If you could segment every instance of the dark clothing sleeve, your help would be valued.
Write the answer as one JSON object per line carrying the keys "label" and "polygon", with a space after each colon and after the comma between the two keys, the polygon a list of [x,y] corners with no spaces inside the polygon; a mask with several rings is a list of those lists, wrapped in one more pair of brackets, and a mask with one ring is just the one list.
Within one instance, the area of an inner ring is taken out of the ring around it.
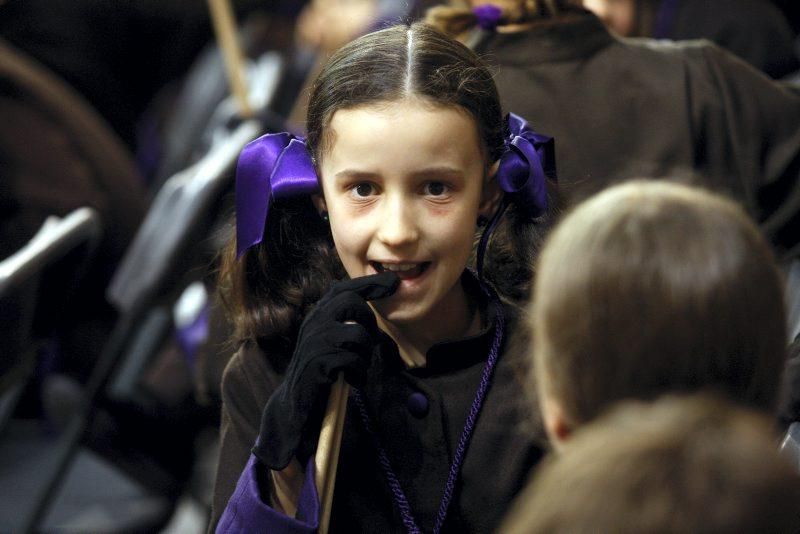
{"label": "dark clothing sleeve", "polygon": [[708,39],[736,55],[773,78],[780,78],[789,74],[800,68],[794,49],[794,37],[791,27],[781,11],[770,3],[762,0],[718,0],[710,1],[682,0],[674,24],[667,37],[674,40]]}
{"label": "dark clothing sleeve", "polygon": [[259,477],[266,475],[265,469],[252,453],[240,477],[235,490],[216,528],[216,534],[234,534],[243,532],[250,533],[264,532],[266,534],[311,534],[317,531],[319,523],[320,504],[315,483],[314,458],[309,460],[302,488],[300,492],[296,517],[290,517],[272,508],[261,496]]}
{"label": "dark clothing sleeve", "polygon": [[728,184],[735,189],[735,194],[757,220],[766,235],[782,255],[793,257],[800,255],[800,99],[797,94],[781,84],[775,83],[734,56],[714,46],[705,46],[689,50],[702,54],[704,62],[688,61],[687,66],[694,69],[707,69],[707,73],[697,72],[690,75],[694,134],[694,143],[700,156],[712,163],[718,175],[727,163],[730,179],[739,182]]}
{"label": "dark clothing sleeve", "polygon": [[279,376],[271,371],[264,354],[253,344],[243,346],[232,358],[225,370],[222,383],[222,408],[220,432],[220,457],[214,490],[210,528],[212,533],[225,508],[250,457],[250,451],[258,436],[261,413],[269,397],[281,381]]}

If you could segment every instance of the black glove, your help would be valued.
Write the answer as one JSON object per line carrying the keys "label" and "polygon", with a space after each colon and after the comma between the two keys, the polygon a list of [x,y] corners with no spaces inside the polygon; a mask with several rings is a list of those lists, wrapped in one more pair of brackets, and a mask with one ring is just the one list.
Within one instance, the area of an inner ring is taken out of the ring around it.
{"label": "black glove", "polygon": [[365,301],[387,297],[394,293],[400,281],[395,273],[386,272],[336,283],[305,319],[299,331],[296,346],[283,381],[270,398],[263,412],[259,438],[252,452],[265,465],[273,470],[280,470],[286,467],[294,455],[303,463],[314,453],[331,385],[336,379],[339,372],[343,372],[347,382],[357,387],[363,385],[378,330],[374,313]]}

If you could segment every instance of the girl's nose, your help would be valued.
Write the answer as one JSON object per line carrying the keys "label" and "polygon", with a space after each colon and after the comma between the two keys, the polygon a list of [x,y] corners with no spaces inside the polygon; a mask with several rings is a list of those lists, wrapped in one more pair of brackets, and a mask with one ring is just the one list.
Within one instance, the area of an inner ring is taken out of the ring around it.
{"label": "girl's nose", "polygon": [[418,221],[411,206],[402,199],[398,198],[391,199],[387,198],[384,205],[384,209],[378,213],[378,223],[377,238],[386,245],[392,247],[400,247],[415,242],[418,238],[418,224],[422,221]]}

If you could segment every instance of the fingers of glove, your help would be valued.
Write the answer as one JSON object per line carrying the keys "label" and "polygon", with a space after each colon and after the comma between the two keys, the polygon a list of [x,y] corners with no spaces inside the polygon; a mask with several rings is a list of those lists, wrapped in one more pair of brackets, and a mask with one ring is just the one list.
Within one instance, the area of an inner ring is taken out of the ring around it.
{"label": "fingers of glove", "polygon": [[331,288],[330,293],[339,294],[346,292],[351,292],[355,293],[367,301],[384,298],[393,294],[399,285],[400,280],[396,273],[385,271],[385,272],[338,282]]}
{"label": "fingers of glove", "polygon": [[[377,327],[373,312],[362,298],[352,292],[338,296],[337,300],[329,303],[333,307],[320,311],[314,318],[308,317],[301,330],[297,345],[286,372],[286,380],[292,383],[299,381],[326,383],[332,380],[325,366],[338,367],[336,355],[342,351],[371,352]],[[338,313],[344,320],[340,322],[329,314]]]}
{"label": "fingers of glove", "polygon": [[287,370],[285,381],[294,395],[309,399],[308,403],[319,395],[319,390],[329,386],[336,378],[338,372],[347,370],[352,367],[364,368],[368,367],[373,348],[373,336],[364,326],[355,323],[351,324],[331,323],[326,331],[317,333],[316,337],[297,349]]}
{"label": "fingers of glove", "polygon": [[[342,366],[340,372],[344,373],[345,381],[354,387],[361,388],[366,383],[367,371],[371,354],[367,355],[361,353],[349,352],[341,354],[341,360]],[[334,375],[339,374],[334,372]]]}
{"label": "fingers of glove", "polygon": [[306,372],[307,376],[316,376],[319,387],[327,386],[335,380],[339,372],[345,372],[347,376],[351,373],[363,373],[369,365],[372,354],[372,339],[369,333],[361,325],[353,324],[351,325],[343,325],[328,334],[331,349],[320,354],[310,362]]}
{"label": "fingers of glove", "polygon": [[262,463],[271,469],[278,470],[285,468],[294,454],[299,442],[308,411],[300,409],[299,403],[295,403],[293,399],[286,399],[286,388],[282,386],[270,397],[262,413],[261,425],[258,440],[252,451]]}
{"label": "fingers of glove", "polygon": [[359,323],[347,323],[343,324],[337,324],[328,330],[325,335],[328,345],[337,348],[351,351],[367,353],[371,352],[373,345],[373,337],[369,328]]}
{"label": "fingers of glove", "polygon": [[[315,447],[322,417],[327,400],[329,389],[322,388],[314,394],[308,395],[309,391],[292,394],[288,391],[284,383],[270,398],[263,412],[258,440],[252,451],[263,464],[274,470],[280,470],[286,467],[292,458],[305,449]],[[312,443],[305,443],[308,439]]]}
{"label": "fingers of glove", "polygon": [[375,316],[373,311],[364,299],[356,293],[351,292],[347,292],[335,296],[327,305],[330,314],[330,318],[340,323],[354,322],[365,327],[370,331],[374,331],[377,327]]}

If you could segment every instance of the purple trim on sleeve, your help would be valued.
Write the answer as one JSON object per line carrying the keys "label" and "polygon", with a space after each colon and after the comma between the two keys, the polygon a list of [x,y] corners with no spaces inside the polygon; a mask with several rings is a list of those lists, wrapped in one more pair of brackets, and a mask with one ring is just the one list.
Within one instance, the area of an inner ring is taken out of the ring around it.
{"label": "purple trim on sleeve", "polygon": [[258,477],[268,476],[267,468],[259,464],[255,456],[251,455],[215,531],[217,534],[226,533],[252,533],[263,532],[273,534],[307,534],[314,533],[318,530],[320,506],[314,479],[315,471],[313,457],[309,460],[303,486],[301,490],[296,517],[292,518],[272,508],[261,499],[258,483]]}

